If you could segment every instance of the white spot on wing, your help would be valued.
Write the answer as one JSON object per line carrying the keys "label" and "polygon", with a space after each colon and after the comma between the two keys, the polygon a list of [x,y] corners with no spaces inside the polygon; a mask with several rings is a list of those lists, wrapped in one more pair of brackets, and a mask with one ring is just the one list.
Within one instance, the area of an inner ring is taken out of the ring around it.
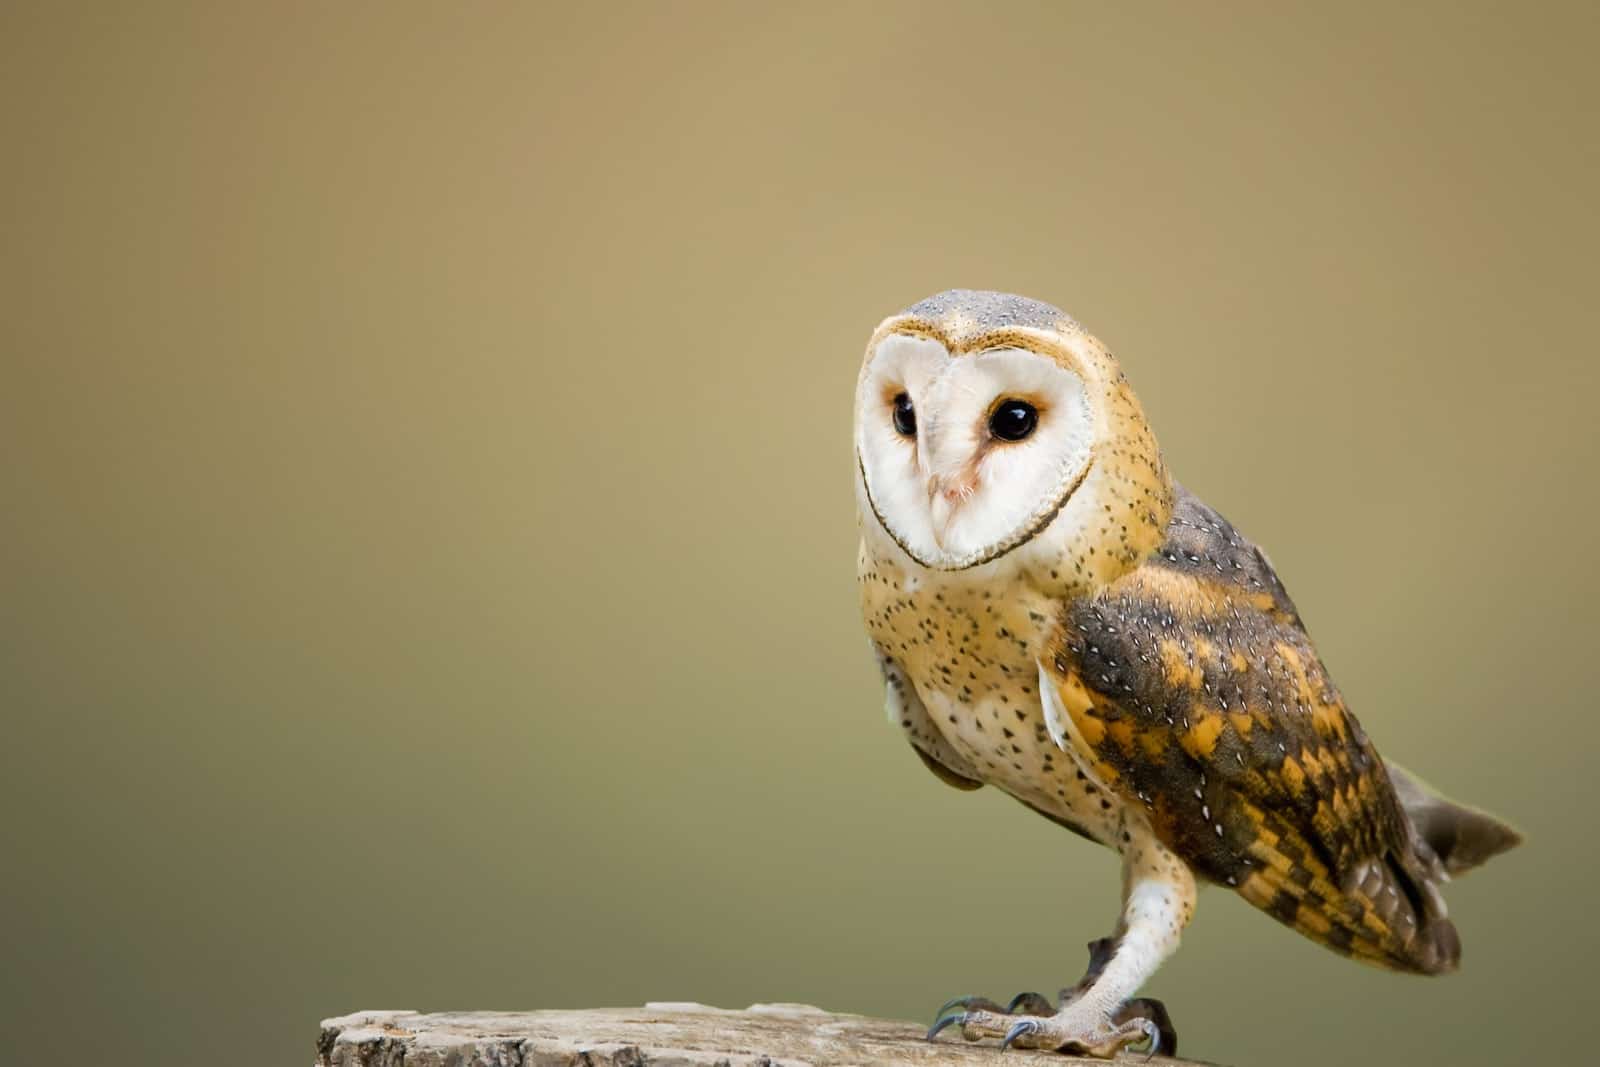
{"label": "white spot on wing", "polygon": [[1057,746],[1071,757],[1078,770],[1094,785],[1109,795],[1111,791],[1093,773],[1084,755],[1088,749],[1061,701],[1055,679],[1048,674],[1042,662],[1036,661],[1039,673],[1039,688],[1047,731]]}
{"label": "white spot on wing", "polygon": [[1054,680],[1047,673],[1042,663],[1037,662],[1039,677],[1039,691],[1041,696],[1046,727],[1051,738],[1058,748],[1073,755],[1075,759],[1077,755],[1069,746],[1067,740],[1067,723],[1068,717],[1060,699]]}

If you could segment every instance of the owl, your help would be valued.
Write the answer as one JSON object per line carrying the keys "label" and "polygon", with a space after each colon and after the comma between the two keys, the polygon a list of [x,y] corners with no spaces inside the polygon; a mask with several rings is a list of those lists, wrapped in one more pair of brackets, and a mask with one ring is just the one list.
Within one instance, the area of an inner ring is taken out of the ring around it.
{"label": "owl", "polygon": [[1305,936],[1354,959],[1398,971],[1437,975],[1457,968],[1461,947],[1440,889],[1451,877],[1518,843],[1516,831],[1484,813],[1446,800],[1413,775],[1381,757],[1327,673],[1299,613],[1262,550],[1172,478],[1138,401],[1110,351],[1054,306],[1007,294],[959,290],[938,294],[883,322],[870,339],[857,383],[854,419],[861,611],[886,685],[887,713],[934,775],[960,790],[992,785],[1051,821],[1118,853],[1122,864],[1121,916],[1110,935],[1091,942],[1088,972],[1054,1003],[1034,992],[1001,1003],[971,996],[945,1004],[928,1037],[956,1025],[967,1038],[1110,1057],[1128,1044],[1173,1053],[1177,1038],[1164,1005],[1134,995],[1177,946],[1203,883],[1221,885]]}

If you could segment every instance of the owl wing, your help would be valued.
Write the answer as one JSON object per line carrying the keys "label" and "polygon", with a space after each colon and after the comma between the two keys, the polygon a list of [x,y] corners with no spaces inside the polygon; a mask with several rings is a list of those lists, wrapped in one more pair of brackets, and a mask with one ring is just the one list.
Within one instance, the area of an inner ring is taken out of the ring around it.
{"label": "owl wing", "polygon": [[1040,671],[1055,684],[1045,700],[1094,776],[1146,814],[1159,838],[1210,881],[1231,886],[1251,903],[1320,943],[1351,956],[1395,969],[1434,973],[1454,968],[1460,948],[1437,888],[1442,867],[1407,819],[1382,760],[1329,678],[1286,592],[1262,552],[1196,498],[1181,489],[1166,543],[1157,555],[1098,595],[1065,604],[1060,633]]}

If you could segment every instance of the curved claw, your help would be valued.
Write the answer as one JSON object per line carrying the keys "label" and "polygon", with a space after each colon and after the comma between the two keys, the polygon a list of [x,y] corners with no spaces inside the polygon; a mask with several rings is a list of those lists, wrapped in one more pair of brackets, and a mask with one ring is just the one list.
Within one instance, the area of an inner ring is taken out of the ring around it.
{"label": "curved claw", "polygon": [[942,1030],[959,1023],[965,1018],[965,1011],[946,1015],[942,1013],[926,1033],[925,1040],[932,1042]]}
{"label": "curved claw", "polygon": [[1139,998],[1125,1003],[1116,1014],[1114,1021],[1120,1023],[1139,1021],[1147,1034],[1154,1028],[1156,1036],[1152,1040],[1152,1056],[1158,1051],[1169,1056],[1176,1055],[1178,1044],[1176,1032],[1169,1013],[1162,1001],[1155,998]]}
{"label": "curved claw", "polygon": [[1003,1014],[1022,1014],[1042,1016],[1050,1016],[1055,1014],[1056,1008],[1041,994],[1034,992],[1022,992],[1013,997],[1003,1010]]}
{"label": "curved claw", "polygon": [[1149,1019],[1141,1019],[1140,1025],[1149,1043],[1149,1048],[1145,1057],[1146,1062],[1153,1058],[1161,1049],[1161,1032],[1155,1022]]}
{"label": "curved claw", "polygon": [[954,1008],[960,1008],[964,1011],[981,1010],[1005,1013],[1006,1009],[1002,1008],[999,1004],[984,996],[965,996],[952,999],[940,1007],[936,1013],[936,1021],[944,1016]]}
{"label": "curved claw", "polygon": [[1022,1036],[1034,1034],[1040,1029],[1039,1021],[1032,1019],[1023,1019],[1013,1025],[1004,1036],[999,1046],[1001,1051],[1005,1050],[1015,1041]]}

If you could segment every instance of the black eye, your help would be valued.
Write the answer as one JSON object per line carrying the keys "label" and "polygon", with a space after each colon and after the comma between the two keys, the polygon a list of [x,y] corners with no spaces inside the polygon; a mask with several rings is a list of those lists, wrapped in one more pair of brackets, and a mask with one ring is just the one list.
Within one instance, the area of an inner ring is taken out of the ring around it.
{"label": "black eye", "polygon": [[1002,402],[992,414],[989,423],[990,432],[995,438],[1010,442],[1020,441],[1028,437],[1036,427],[1038,415],[1037,410],[1032,405],[1020,400],[1011,399]]}
{"label": "black eye", "polygon": [[916,433],[916,419],[914,410],[908,394],[902,392],[895,396],[893,403],[893,422],[898,432],[906,437],[914,437]]}

